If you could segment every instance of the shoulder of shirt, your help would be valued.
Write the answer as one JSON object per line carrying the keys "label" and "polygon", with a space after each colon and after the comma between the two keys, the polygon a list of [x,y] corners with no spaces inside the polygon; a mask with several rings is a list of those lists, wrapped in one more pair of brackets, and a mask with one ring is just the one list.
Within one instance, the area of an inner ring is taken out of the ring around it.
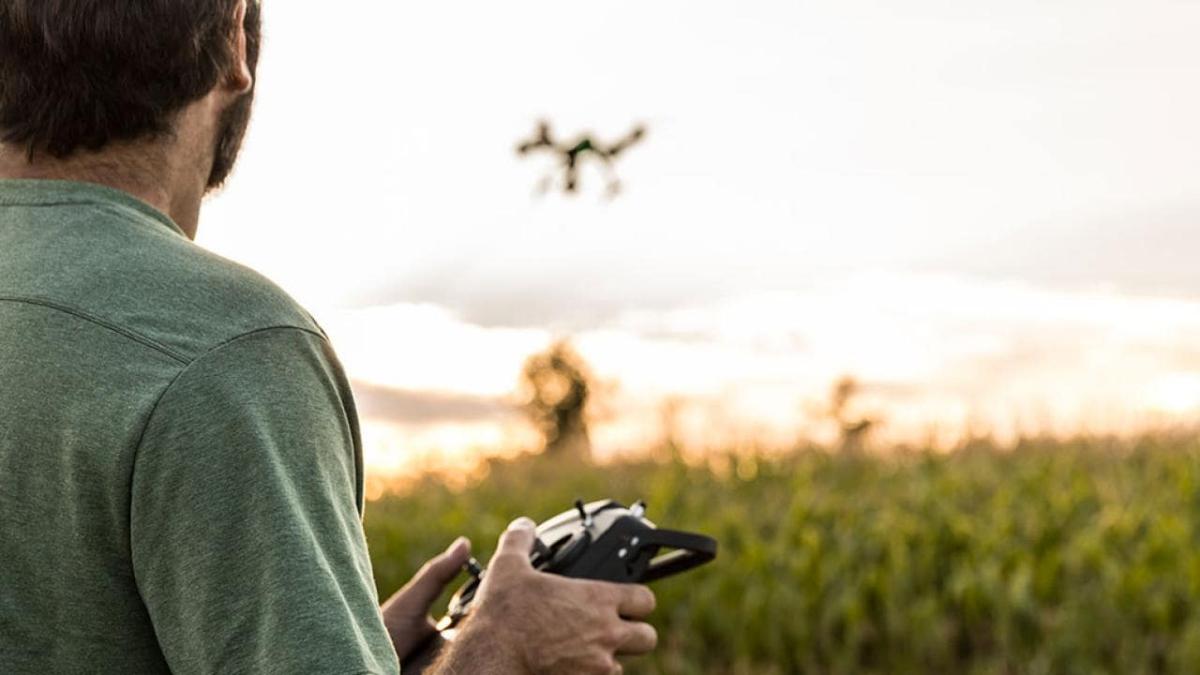
{"label": "shoulder of shirt", "polygon": [[193,243],[166,216],[123,195],[89,187],[86,194],[55,187],[62,195],[62,202],[40,194],[37,199],[13,204],[36,207],[21,215],[26,219],[19,238],[10,239],[11,254],[0,261],[0,299],[44,305],[69,313],[149,346],[181,363],[187,363],[238,337],[274,329],[296,329],[322,339],[328,339],[313,317],[288,294],[264,276]]}
{"label": "shoulder of shirt", "polygon": [[[258,272],[207,250],[185,239],[174,239],[155,250],[156,260],[147,264],[157,270],[153,273],[167,279],[170,292],[161,298],[163,318],[154,338],[183,354],[195,357],[240,337],[275,329],[296,329],[327,340],[324,331],[304,308],[279,286]],[[155,332],[155,328],[145,326],[146,330]]]}
{"label": "shoulder of shirt", "polygon": [[[109,278],[103,306],[117,325],[138,335],[181,361],[190,361],[240,337],[275,329],[296,329],[326,341],[328,337],[309,312],[276,284],[258,272],[208,250],[158,223],[142,222],[146,227],[114,227],[112,240],[106,237],[101,259],[111,255],[115,273]],[[116,219],[139,217],[124,210],[100,207],[99,212]]]}

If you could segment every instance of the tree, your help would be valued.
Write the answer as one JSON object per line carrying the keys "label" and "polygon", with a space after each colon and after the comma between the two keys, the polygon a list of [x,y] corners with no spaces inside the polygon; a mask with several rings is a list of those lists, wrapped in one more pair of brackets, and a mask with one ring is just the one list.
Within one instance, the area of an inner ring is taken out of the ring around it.
{"label": "tree", "polygon": [[545,453],[549,455],[569,455],[590,459],[591,446],[586,417],[586,410],[590,394],[592,377],[586,364],[567,340],[558,340],[545,351],[532,356],[526,361],[521,378],[526,397],[523,408],[543,436]]}
{"label": "tree", "polygon": [[847,376],[838,380],[834,385],[830,394],[829,417],[837,424],[839,432],[839,448],[842,452],[856,454],[864,451],[870,432],[878,425],[878,420],[871,417],[853,414],[854,402],[862,390],[860,383],[852,377]]}

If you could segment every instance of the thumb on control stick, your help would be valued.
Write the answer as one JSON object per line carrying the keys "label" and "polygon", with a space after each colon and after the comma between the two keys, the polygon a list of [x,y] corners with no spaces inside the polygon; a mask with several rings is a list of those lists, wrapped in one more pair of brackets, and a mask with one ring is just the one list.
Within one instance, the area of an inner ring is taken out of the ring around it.
{"label": "thumb on control stick", "polygon": [[530,567],[529,557],[536,539],[535,523],[529,518],[522,517],[512,522],[500,538],[498,548],[491,563],[491,567],[514,565]]}

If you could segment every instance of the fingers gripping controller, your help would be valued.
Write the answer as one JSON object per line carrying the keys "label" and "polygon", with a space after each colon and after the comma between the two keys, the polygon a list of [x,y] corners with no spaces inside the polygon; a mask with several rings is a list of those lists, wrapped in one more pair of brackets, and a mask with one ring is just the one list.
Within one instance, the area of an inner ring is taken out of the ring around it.
{"label": "fingers gripping controller", "polygon": [[[717,552],[717,541],[704,535],[657,528],[645,515],[646,505],[640,501],[628,508],[615,501],[607,500],[586,504],[579,500],[573,508],[536,527],[536,537],[530,555],[530,563],[536,570],[568,577],[622,583],[641,583],[653,581],[684,572],[713,560]],[[455,627],[466,617],[486,571],[473,559],[465,565],[470,577],[452,598],[447,615],[438,623],[438,629],[451,636]]]}

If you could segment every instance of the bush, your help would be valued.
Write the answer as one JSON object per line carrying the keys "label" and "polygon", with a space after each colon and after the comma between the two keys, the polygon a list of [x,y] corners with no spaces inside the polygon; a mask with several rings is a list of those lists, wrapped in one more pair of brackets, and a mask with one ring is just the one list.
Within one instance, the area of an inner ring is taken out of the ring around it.
{"label": "bush", "polygon": [[1026,443],[1015,450],[877,458],[806,453],[782,458],[720,456],[705,468],[677,461],[628,463],[591,469],[544,459],[492,463],[484,481],[458,492],[432,479],[369,505],[366,526],[381,596],[396,590],[418,567],[460,533],[470,536],[485,560],[508,521],[522,514],[542,520],[569,507],[575,498],[648,501],[651,518],[667,526],[706,532],[721,540],[719,560],[690,574],[658,583],[660,648],[654,656],[629,664],[628,673],[712,674],[717,673],[1187,673],[1200,671],[1200,447],[1196,441],[1144,439],[1131,448],[1098,441]]}

